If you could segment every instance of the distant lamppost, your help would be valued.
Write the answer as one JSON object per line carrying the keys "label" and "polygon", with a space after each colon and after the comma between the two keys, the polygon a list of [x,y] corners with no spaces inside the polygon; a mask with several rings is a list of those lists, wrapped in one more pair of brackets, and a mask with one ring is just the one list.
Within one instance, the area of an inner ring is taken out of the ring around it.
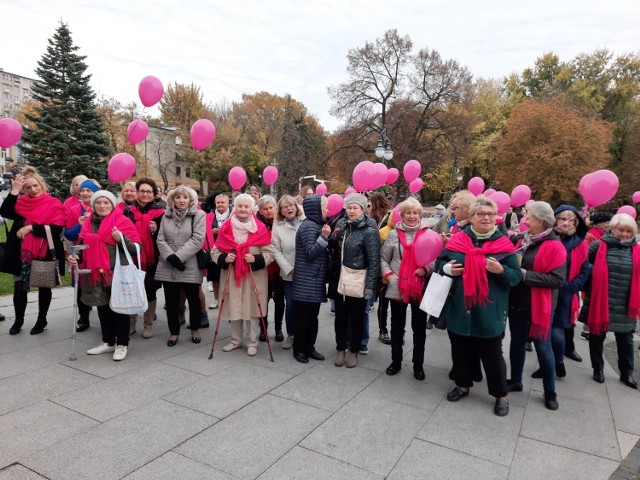
{"label": "distant lamppost", "polygon": [[393,150],[391,149],[391,145],[389,137],[387,134],[387,130],[385,126],[381,132],[380,131],[380,136],[375,152],[376,157],[382,159],[383,164],[385,160],[390,161],[393,157]]}

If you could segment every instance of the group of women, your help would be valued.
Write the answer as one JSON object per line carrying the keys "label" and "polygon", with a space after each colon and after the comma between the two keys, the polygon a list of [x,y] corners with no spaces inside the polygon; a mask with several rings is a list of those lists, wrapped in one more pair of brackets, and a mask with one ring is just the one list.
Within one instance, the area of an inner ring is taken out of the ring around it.
{"label": "group of women", "polygon": [[[418,380],[426,379],[423,366],[426,332],[434,323],[419,307],[426,287],[433,274],[452,279],[438,324],[446,326],[451,343],[453,389],[446,396],[452,403],[468,396],[473,383],[481,381],[483,365],[490,395],[495,398],[494,411],[499,417],[509,414],[508,393],[522,391],[527,343],[534,342],[540,368],[532,374],[543,381],[545,407],[557,410],[556,378],[566,377],[564,356],[580,362],[572,339],[576,320],[586,323],[594,381],[604,382],[603,342],[608,331],[614,332],[619,354],[618,367],[621,381],[634,389],[633,335],[640,312],[640,247],[636,244],[637,224],[629,215],[595,212],[590,231],[574,206],[562,205],[554,211],[546,201],[527,204],[524,234],[504,233],[493,200],[464,191],[454,194],[450,204],[451,220],[445,216],[439,222],[425,221],[421,204],[411,197],[399,204],[400,221],[394,225],[388,200],[378,193],[347,195],[341,212],[328,219],[327,197],[306,192],[299,199],[288,195],[278,199],[252,191],[236,195],[231,206],[229,197],[221,193],[213,196],[209,213],[201,210],[194,190],[182,185],[169,192],[166,202],[156,197],[156,182],[146,177],[124,185],[119,201],[95,181],[82,176],[74,178],[70,199],[64,204],[48,194],[45,181],[29,166],[17,175],[0,214],[14,222],[7,242],[14,276],[15,321],[9,333],[18,335],[23,324],[33,259],[58,259],[60,273],[64,273],[63,233],[69,244],[85,244],[89,249],[67,255],[70,266],[91,272],[80,277],[78,332],[88,328],[90,307],[96,306],[102,329],[102,344],[89,350],[88,354],[113,353],[113,360],[125,359],[130,336],[136,332],[137,317],[116,313],[108,306],[117,250],[135,255],[140,248],[140,267],[144,272],[148,309],[143,315],[143,338],[151,338],[156,317],[157,291],[162,285],[170,334],[166,345],[176,345],[188,301],[191,342],[200,343],[200,328],[208,325],[201,278],[206,275],[217,299],[209,308],[222,308],[221,316],[231,322],[231,336],[222,351],[228,352],[244,347],[248,356],[256,356],[260,342],[268,338],[266,318],[270,300],[275,302],[275,338],[299,363],[325,359],[316,349],[320,305],[330,299],[335,303],[335,367],[356,368],[368,337],[368,311],[377,298],[380,341],[391,344],[391,362],[385,373],[392,376],[402,371],[407,309],[411,312],[413,376]],[[440,233],[445,246],[437,260],[426,267],[417,264],[413,246],[429,227]],[[39,314],[30,334],[44,331],[52,289],[38,289]],[[510,332],[509,356],[511,373],[509,379],[501,345],[508,321]],[[387,305],[391,311],[390,339],[386,319]],[[199,258],[210,253],[206,267]],[[53,249],[48,247],[47,234],[53,238]]]}

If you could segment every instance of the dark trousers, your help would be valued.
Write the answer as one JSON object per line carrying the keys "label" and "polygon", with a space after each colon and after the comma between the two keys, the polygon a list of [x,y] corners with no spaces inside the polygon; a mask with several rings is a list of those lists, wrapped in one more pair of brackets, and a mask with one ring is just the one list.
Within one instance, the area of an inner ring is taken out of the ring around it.
{"label": "dark trousers", "polygon": [[502,350],[502,341],[504,334],[491,338],[468,337],[458,335],[449,331],[452,352],[454,380],[458,387],[469,388],[473,386],[473,375],[474,361],[476,357],[480,358],[486,374],[489,394],[496,398],[507,396],[506,366]]}
{"label": "dark trousers", "polygon": [[574,336],[574,324],[570,328],[564,329],[564,350],[563,354],[571,353],[575,351]]}
{"label": "dark trousers", "polygon": [[294,301],[295,323],[295,330],[293,350],[295,354],[300,353],[309,354],[315,350],[315,346],[318,330],[318,316],[320,308],[320,303],[302,302],[303,301]]}
{"label": "dark trousers", "polygon": [[407,307],[410,306],[411,310],[411,325],[413,333],[413,360],[414,368],[422,367],[424,360],[424,353],[426,337],[426,324],[427,314],[419,309],[419,304],[414,302],[407,304],[400,301],[391,300],[391,340],[392,360],[393,364],[400,366],[402,361],[403,355],[402,341],[406,323],[406,317]]}
{"label": "dark trousers", "polygon": [[179,314],[179,304],[181,289],[185,292],[189,307],[189,321],[191,330],[197,330],[200,328],[201,310],[201,305],[199,295],[200,284],[169,282],[163,282],[165,298],[167,318],[171,335],[179,335],[180,331]]}
{"label": "dark trousers", "polygon": [[130,323],[128,315],[118,313],[114,311],[107,305],[97,307],[98,315],[100,321],[102,333],[102,338],[103,342],[112,345],[116,344],[119,345],[128,346],[129,342],[129,337]]}
{"label": "dark trousers", "polygon": [[383,332],[388,333],[387,324],[387,317],[390,300],[386,298],[385,293],[386,295],[387,287],[386,285],[380,289],[378,302],[377,315],[379,327],[379,332],[382,333]]}
{"label": "dark trousers", "polygon": [[146,295],[149,302],[157,299],[157,290],[161,288],[162,283],[155,280],[155,273],[157,268],[157,264],[146,267],[147,269],[144,281]]}
{"label": "dark trousers", "polygon": [[[525,314],[519,314],[512,310],[509,316],[509,325],[511,337],[510,350],[511,381],[516,384],[522,382],[526,353],[525,346],[528,339],[531,323]],[[551,340],[553,334],[553,330],[551,327],[547,339],[534,339],[532,340],[535,347],[538,360],[543,377],[543,387],[545,392],[555,392],[555,382],[556,376],[555,367],[556,363]]]}
{"label": "dark trousers", "polygon": [[[24,290],[24,284],[21,280],[14,283],[14,293],[13,297],[16,321],[24,321],[24,317],[27,305],[27,299],[28,291]],[[38,320],[45,321],[52,299],[52,293],[51,289],[45,288],[38,288]]]}
{"label": "dark trousers", "polygon": [[[275,331],[281,331],[283,319],[285,312],[285,298],[284,285],[282,281],[268,283],[268,295],[267,300],[263,314],[264,314],[265,327],[268,328],[269,323],[268,321],[269,299],[273,299],[275,308],[274,315]],[[260,327],[262,332],[263,327],[261,323]]]}
{"label": "dark trousers", "polygon": [[77,301],[79,317],[79,320],[84,321],[89,321],[89,317],[92,307],[87,305],[83,303],[81,299],[82,289],[78,286],[77,293]]}
{"label": "dark trousers", "polygon": [[[615,332],[615,338],[617,346],[618,360],[618,367],[621,377],[626,378],[633,374],[634,366],[634,355],[633,332]],[[603,347],[606,334],[602,335],[595,335],[590,332],[589,339],[589,347],[592,366],[593,369],[602,371],[604,368]]]}
{"label": "dark trousers", "polygon": [[367,304],[367,299],[337,295],[335,301],[336,306],[335,323],[335,328],[337,351],[344,351],[347,347],[347,333],[349,328],[350,348],[351,352],[358,353],[361,345],[363,334],[365,309]]}

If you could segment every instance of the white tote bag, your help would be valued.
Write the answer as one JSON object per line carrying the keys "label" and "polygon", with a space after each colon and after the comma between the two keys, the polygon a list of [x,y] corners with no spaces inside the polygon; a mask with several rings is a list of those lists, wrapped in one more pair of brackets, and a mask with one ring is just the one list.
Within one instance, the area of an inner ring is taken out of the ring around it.
{"label": "white tote bag", "polygon": [[452,283],[452,278],[448,276],[438,274],[434,272],[431,276],[424,294],[419,308],[431,316],[439,318],[443,308],[447,300]]}
{"label": "white tote bag", "polygon": [[[116,254],[113,275],[110,300],[109,304],[111,309],[115,312],[123,314],[142,314],[148,309],[148,303],[144,286],[145,272],[136,267],[126,247],[124,240],[122,238],[122,246],[129,265],[121,265],[119,250],[116,245]],[[136,244],[138,263],[140,266],[140,246]]]}

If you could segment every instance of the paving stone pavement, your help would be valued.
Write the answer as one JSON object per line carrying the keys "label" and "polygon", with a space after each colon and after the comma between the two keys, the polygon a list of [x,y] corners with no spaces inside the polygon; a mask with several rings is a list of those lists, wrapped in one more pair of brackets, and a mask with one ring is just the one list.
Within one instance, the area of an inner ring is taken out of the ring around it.
{"label": "paving stone pavement", "polygon": [[582,364],[566,359],[568,375],[556,383],[560,409],[552,413],[544,408],[541,381],[529,378],[537,366],[535,353],[527,353],[524,392],[510,394],[510,415],[500,419],[493,414],[493,399],[486,393],[486,381],[476,385],[470,396],[457,403],[446,402],[446,393],[454,385],[448,378],[450,351],[447,332],[428,330],[425,360],[426,381],[420,383],[413,378],[411,335],[407,333],[402,370],[393,378],[383,373],[390,362],[390,347],[377,341],[377,321],[372,310],[370,355],[361,356],[356,369],[334,368],[335,352],[333,318],[327,305],[322,305],[317,349],[328,358],[300,365],[278,342],[271,342],[275,363],[270,362],[266,344],[261,343],[257,357],[248,357],[243,348],[225,354],[222,350],[230,334],[229,323],[222,322],[213,360],[208,360],[218,310],[209,311],[211,328],[202,330],[203,344],[192,344],[185,330],[174,348],[167,347],[168,330],[161,291],[153,339],[141,339],[141,317],[125,362],[114,362],[109,355],[87,356],[85,350],[102,342],[96,311],[92,312],[90,329],[77,335],[76,360],[70,361],[73,293],[71,287],[54,289],[48,328],[41,335],[28,335],[37,315],[36,293],[30,293],[25,327],[17,337],[7,333],[13,322],[12,296],[0,297],[0,312],[8,318],[0,324],[0,480],[28,479],[307,479],[435,479],[444,478],[505,479],[552,478],[575,479],[640,478],[640,393],[622,385],[610,364],[605,367],[606,384],[596,384],[591,378],[587,343],[576,336],[576,347],[585,360]]}

